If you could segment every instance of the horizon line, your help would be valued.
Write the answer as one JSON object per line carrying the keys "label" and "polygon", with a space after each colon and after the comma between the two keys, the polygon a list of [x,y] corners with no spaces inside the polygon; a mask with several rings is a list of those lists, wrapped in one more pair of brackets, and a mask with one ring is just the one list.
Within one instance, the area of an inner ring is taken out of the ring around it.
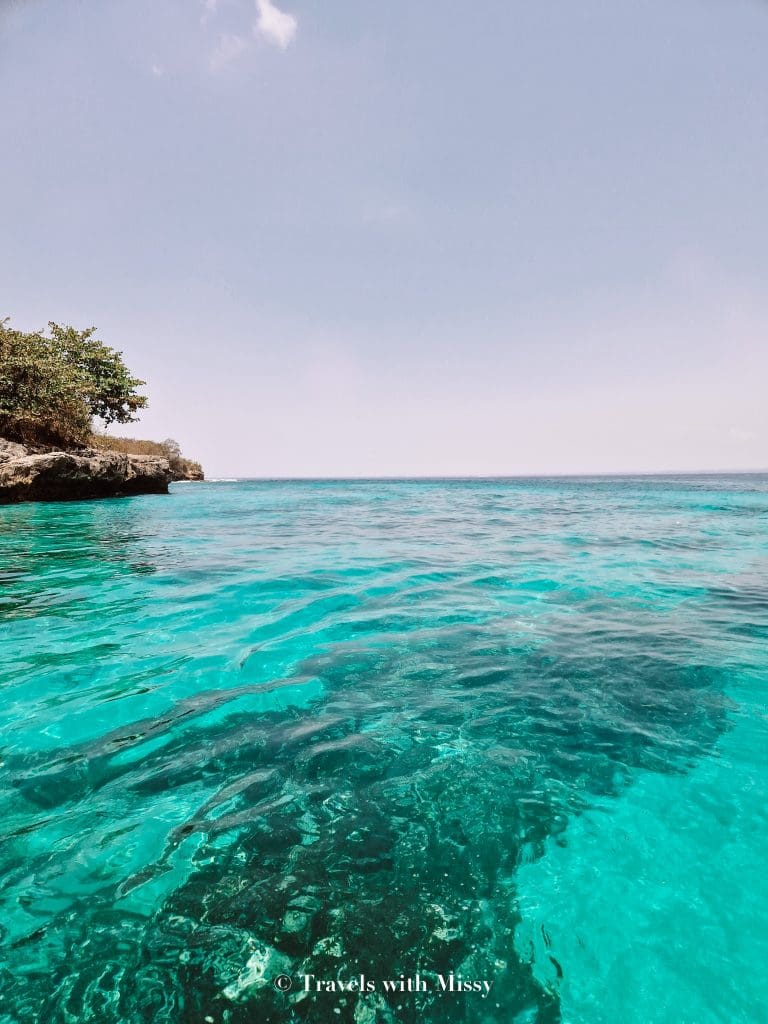
{"label": "horizon line", "polygon": [[476,474],[439,474],[329,475],[288,475],[284,476],[266,475],[217,475],[200,482],[238,482],[245,481],[262,482],[375,481],[389,482],[398,481],[494,481],[532,479],[591,479],[673,477],[748,476],[768,476],[768,468],[743,469],[664,470],[579,472]]}

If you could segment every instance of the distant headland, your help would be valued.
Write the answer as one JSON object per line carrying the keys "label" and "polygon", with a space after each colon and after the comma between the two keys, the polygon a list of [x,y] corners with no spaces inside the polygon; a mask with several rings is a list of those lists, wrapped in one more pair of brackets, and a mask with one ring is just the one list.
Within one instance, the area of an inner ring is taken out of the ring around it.
{"label": "distant headland", "polygon": [[170,481],[205,479],[201,465],[184,457],[176,440],[157,442],[112,436],[94,428],[94,422],[127,424],[136,420],[138,411],[147,406],[147,396],[138,392],[145,382],[131,375],[120,353],[94,337],[95,327],[81,331],[49,322],[48,332],[24,332],[12,329],[8,320],[0,321],[0,504],[39,500],[75,500],[150,493],[167,493]]}

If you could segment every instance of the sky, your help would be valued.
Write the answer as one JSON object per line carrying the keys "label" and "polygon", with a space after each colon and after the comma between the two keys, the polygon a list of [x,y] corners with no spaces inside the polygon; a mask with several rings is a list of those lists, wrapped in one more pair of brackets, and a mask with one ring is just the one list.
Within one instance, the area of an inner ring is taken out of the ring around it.
{"label": "sky", "polygon": [[118,432],[151,438],[175,437],[212,477],[491,475],[765,469],[768,454],[768,2],[761,0],[484,0],[480,3],[339,0],[0,0],[0,313],[25,330],[53,321],[97,328],[146,382],[151,405],[140,421]]}

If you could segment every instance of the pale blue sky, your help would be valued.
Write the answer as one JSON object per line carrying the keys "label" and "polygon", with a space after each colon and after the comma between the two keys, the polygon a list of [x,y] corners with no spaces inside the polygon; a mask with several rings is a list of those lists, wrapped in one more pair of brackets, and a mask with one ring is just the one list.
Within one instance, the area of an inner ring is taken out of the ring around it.
{"label": "pale blue sky", "polygon": [[500,474],[767,467],[768,457],[768,4],[752,0],[488,0],[474,4],[355,0],[0,0],[0,122],[3,126],[0,306],[22,328],[40,327],[49,319],[99,327],[103,340],[123,349],[132,368],[149,382],[151,408],[132,432],[149,437],[175,436],[214,475]]}

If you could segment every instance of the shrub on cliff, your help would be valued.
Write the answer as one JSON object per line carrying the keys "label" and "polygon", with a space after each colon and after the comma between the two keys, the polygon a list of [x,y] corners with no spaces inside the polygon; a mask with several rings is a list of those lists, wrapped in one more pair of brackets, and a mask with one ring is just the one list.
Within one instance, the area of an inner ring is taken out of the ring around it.
{"label": "shrub on cliff", "polygon": [[81,331],[49,322],[49,332],[23,332],[10,328],[8,320],[0,321],[0,435],[27,443],[72,445],[83,443],[89,438],[92,417],[96,417],[107,423],[127,423],[136,419],[135,413],[146,405],[147,398],[136,391],[145,381],[132,377],[120,353],[93,337],[95,327]]}
{"label": "shrub on cliff", "polygon": [[176,440],[169,438],[162,442],[114,436],[96,432],[91,434],[88,443],[91,447],[128,454],[157,456],[167,459],[172,473],[175,479],[203,479],[204,475],[201,464],[184,457],[179,444]]}

